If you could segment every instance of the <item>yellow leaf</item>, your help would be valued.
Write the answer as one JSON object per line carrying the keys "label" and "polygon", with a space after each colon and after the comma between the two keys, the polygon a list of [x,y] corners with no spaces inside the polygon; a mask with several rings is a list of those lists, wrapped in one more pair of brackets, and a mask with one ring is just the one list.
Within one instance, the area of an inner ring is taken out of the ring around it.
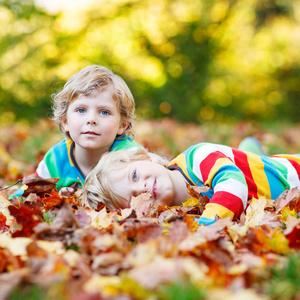
{"label": "yellow leaf", "polygon": [[290,252],[289,243],[288,239],[285,236],[282,231],[278,231],[281,229],[277,228],[274,231],[273,236],[272,238],[267,240],[270,247],[273,251],[279,254],[286,254]]}
{"label": "yellow leaf", "polygon": [[283,207],[281,210],[281,215],[279,215],[279,218],[284,222],[286,222],[289,218],[290,217],[291,217],[295,218],[296,216],[296,212],[295,210],[291,210],[290,207]]}
{"label": "yellow leaf", "polygon": [[116,276],[104,276],[96,275],[97,274],[93,275],[91,279],[85,283],[84,288],[85,291],[89,293],[95,293],[100,292],[107,295],[117,295],[119,291],[118,287],[121,283],[121,281],[120,277]]}
{"label": "yellow leaf", "polygon": [[262,221],[264,216],[264,209],[267,203],[267,201],[265,197],[261,197],[258,199],[253,198],[251,201],[251,202],[246,211],[246,215],[245,226],[252,227],[254,227],[261,224]]}
{"label": "yellow leaf", "polygon": [[182,206],[190,206],[192,207],[199,206],[199,200],[193,197],[189,197],[185,202],[183,202]]}
{"label": "yellow leaf", "polygon": [[239,237],[241,237],[245,236],[247,231],[247,227],[245,226],[239,226],[237,223],[227,228],[229,234],[233,242],[236,243],[238,241]]}

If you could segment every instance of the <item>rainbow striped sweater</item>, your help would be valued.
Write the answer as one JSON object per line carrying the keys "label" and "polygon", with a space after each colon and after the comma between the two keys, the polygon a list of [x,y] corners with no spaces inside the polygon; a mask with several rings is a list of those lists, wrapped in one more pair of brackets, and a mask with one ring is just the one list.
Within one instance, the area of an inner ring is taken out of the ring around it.
{"label": "rainbow striped sweater", "polygon": [[[73,148],[75,147],[75,143],[70,139],[64,139],[49,149],[45,155],[43,159],[39,164],[36,171],[37,175],[43,178],[51,178],[58,177],[60,178],[57,184],[57,188],[68,187],[75,184],[79,187],[84,183],[85,177],[77,164],[73,154]],[[122,149],[136,148],[143,147],[129,137],[123,136],[121,139],[115,140],[110,150],[110,151],[114,151]]]}
{"label": "rainbow striped sweater", "polygon": [[206,206],[202,216],[211,219],[215,219],[216,215],[221,218],[229,217],[232,219],[239,217],[246,207],[248,199],[264,196],[269,199],[276,199],[284,190],[296,187],[300,188],[300,155],[286,155],[260,156],[222,145],[207,143],[200,143],[191,147],[171,161],[168,168],[171,170],[179,170],[188,182],[192,185],[206,185],[211,189],[205,194],[211,199]]}

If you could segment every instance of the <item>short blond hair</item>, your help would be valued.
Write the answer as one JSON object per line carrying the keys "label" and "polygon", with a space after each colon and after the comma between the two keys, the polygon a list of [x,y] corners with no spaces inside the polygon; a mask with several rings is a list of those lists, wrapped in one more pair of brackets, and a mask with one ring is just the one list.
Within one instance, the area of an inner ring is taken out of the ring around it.
{"label": "short blond hair", "polygon": [[60,130],[65,136],[69,137],[69,134],[64,130],[62,121],[66,116],[69,105],[80,96],[91,96],[99,92],[103,91],[107,88],[111,89],[113,98],[116,102],[121,118],[121,122],[127,122],[130,123],[124,133],[128,136],[133,138],[132,127],[132,122],[135,116],[135,102],[132,94],[129,88],[123,79],[119,76],[113,73],[112,71],[105,67],[96,65],[91,65],[81,70],[69,78],[63,88],[59,93],[52,95],[53,101],[53,119],[57,124]]}
{"label": "short blond hair", "polygon": [[84,198],[86,205],[95,209],[97,208],[99,203],[104,204],[108,209],[113,210],[119,209],[121,201],[124,198],[113,190],[111,183],[115,180],[114,173],[124,168],[129,164],[136,161],[146,161],[153,160],[157,163],[167,167],[169,160],[152,153],[150,153],[143,148],[139,148],[137,149],[119,150],[106,153],[102,157],[94,169],[87,176],[84,186]]}

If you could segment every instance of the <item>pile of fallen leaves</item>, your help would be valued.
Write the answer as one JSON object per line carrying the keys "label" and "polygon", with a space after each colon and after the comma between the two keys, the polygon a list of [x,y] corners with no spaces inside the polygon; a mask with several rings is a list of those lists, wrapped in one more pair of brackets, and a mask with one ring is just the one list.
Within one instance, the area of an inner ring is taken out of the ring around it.
{"label": "pile of fallen leaves", "polygon": [[[249,122],[242,122],[231,124],[214,123],[204,124],[187,123],[183,124],[177,122],[174,119],[166,118],[161,120],[138,120],[134,122],[133,130],[135,134],[135,140],[151,151],[170,159],[182,152],[192,145],[201,142],[209,142],[223,144],[233,147],[238,147],[239,144],[245,137],[250,136],[256,137],[262,144],[268,154],[291,153],[300,153],[300,124],[285,125],[280,122],[279,125],[268,126],[264,128],[257,123]],[[17,122],[10,124],[0,124],[0,186],[6,186],[22,178],[27,175],[34,173],[38,163],[49,148],[61,140],[63,136],[52,121],[43,119],[35,124],[30,124]]]}
{"label": "pile of fallen leaves", "polygon": [[233,222],[227,219],[220,219],[211,226],[199,225],[193,220],[200,215],[207,201],[196,187],[188,187],[192,198],[179,207],[156,206],[153,202],[147,201],[147,195],[142,195],[134,200],[132,208],[113,212],[108,212],[104,206],[94,210],[81,205],[81,193],[65,198],[60,197],[55,187],[56,179],[44,180],[30,175],[22,180],[28,187],[23,196],[9,200],[10,189],[1,190],[0,198],[0,299],[56,299],[60,300],[141,299],[223,299],[299,299],[300,265],[300,192],[296,189],[286,191],[275,201],[262,198],[249,201],[247,209],[238,221]]}

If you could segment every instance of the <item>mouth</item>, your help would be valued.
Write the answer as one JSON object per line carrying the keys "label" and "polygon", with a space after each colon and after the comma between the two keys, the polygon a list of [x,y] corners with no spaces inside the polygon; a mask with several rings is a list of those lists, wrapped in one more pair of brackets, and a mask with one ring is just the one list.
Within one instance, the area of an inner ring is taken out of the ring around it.
{"label": "mouth", "polygon": [[87,131],[82,133],[85,135],[90,135],[97,136],[100,134],[95,133],[97,132],[91,131]]}
{"label": "mouth", "polygon": [[157,199],[158,191],[156,179],[155,180],[153,185],[152,194],[155,201]]}

